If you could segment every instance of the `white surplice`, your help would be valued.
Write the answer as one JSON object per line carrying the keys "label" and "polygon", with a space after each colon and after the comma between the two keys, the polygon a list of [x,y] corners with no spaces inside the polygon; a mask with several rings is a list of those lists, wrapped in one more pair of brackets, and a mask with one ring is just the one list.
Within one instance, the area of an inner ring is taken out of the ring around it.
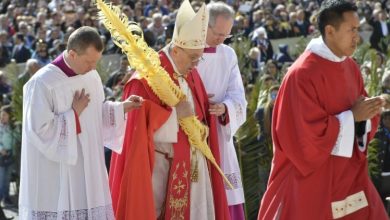
{"label": "white surplice", "polygon": [[[23,97],[23,122],[20,193],[19,204],[19,218],[23,220],[37,219],[54,220],[60,219],[77,220],[91,219],[104,220],[110,220],[114,218],[104,157],[104,146],[109,147],[114,150],[121,150],[123,139],[125,122],[123,104],[116,102],[104,102],[104,93],[100,77],[95,69],[85,74],[69,77],[55,65],[48,64],[33,76],[24,86]],[[79,117],[81,133],[77,135],[75,114],[72,108],[73,97],[76,91],[80,91],[84,88],[90,98],[90,102]]]}
{"label": "white surplice", "polygon": [[218,130],[218,136],[221,158],[221,167],[225,174],[225,175],[233,185],[235,189],[230,189],[227,185],[225,188],[227,193],[228,205],[235,205],[243,203],[245,202],[239,165],[235,149],[233,143],[233,137],[237,130],[246,121],[246,112],[247,102],[245,98],[245,92],[238,64],[237,56],[232,48],[226,45],[222,44],[216,47],[216,53],[204,53],[203,56],[204,60],[200,61],[197,67],[198,70],[208,94],[214,94],[210,101],[217,103],[224,103],[227,107],[229,118],[229,123],[225,125],[218,122],[217,128]]}

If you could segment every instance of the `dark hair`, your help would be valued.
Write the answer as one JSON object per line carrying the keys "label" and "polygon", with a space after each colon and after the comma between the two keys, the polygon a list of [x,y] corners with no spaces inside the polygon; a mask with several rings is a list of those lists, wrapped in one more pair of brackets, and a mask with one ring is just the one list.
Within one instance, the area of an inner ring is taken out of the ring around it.
{"label": "dark hair", "polygon": [[318,27],[320,32],[323,37],[325,36],[325,26],[330,25],[335,26],[336,30],[343,21],[343,14],[346,12],[357,12],[357,8],[355,4],[342,0],[326,0],[322,2],[319,14],[318,15]]}
{"label": "dark hair", "polygon": [[23,34],[18,32],[17,34],[16,32],[16,38],[19,39],[19,40],[24,42],[25,40],[25,38]]}
{"label": "dark hair", "polygon": [[10,115],[11,115],[12,109],[11,105],[5,105],[1,107],[0,110],[1,111],[8,113]]}
{"label": "dark hair", "polygon": [[93,28],[88,26],[83,26],[74,31],[70,36],[68,40],[67,47],[67,51],[72,50],[79,54],[84,54],[87,49],[91,46],[93,46],[96,50],[100,52],[103,51],[104,47],[103,43],[98,32]]}

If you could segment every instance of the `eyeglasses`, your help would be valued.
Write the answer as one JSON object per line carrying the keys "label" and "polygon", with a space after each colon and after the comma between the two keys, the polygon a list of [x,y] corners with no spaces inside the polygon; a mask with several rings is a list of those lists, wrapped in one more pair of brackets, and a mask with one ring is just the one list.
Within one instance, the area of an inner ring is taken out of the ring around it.
{"label": "eyeglasses", "polygon": [[191,62],[193,63],[197,63],[204,60],[204,58],[202,56],[198,57],[195,55],[195,56],[190,54],[184,49],[180,47],[176,47],[178,48],[184,52],[189,59],[190,57]]}
{"label": "eyeglasses", "polygon": [[231,34],[223,34],[215,32],[216,31],[212,28],[214,27],[209,26],[209,29],[212,31],[213,35],[218,36],[216,37],[220,37],[226,39],[233,37],[233,35]]}

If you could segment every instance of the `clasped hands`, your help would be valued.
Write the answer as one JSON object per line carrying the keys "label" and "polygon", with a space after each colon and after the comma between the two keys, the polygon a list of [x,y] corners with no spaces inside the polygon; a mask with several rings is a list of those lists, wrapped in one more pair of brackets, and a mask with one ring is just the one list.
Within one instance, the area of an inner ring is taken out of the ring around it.
{"label": "clasped hands", "polygon": [[[177,115],[179,119],[187,117],[195,115],[194,114],[194,113],[189,102],[186,100],[182,100],[174,107],[176,107]],[[226,108],[225,104],[221,103],[215,103],[211,101],[210,100],[210,104],[209,111],[211,115],[214,115],[218,117],[224,115],[226,112]],[[209,99],[213,97],[215,95],[211,94],[207,94]]]}
{"label": "clasped hands", "polygon": [[214,94],[208,94],[208,96],[210,104],[209,111],[211,115],[214,115],[218,117],[224,115],[226,112],[226,107],[224,103],[216,103],[212,101],[211,100],[212,97],[214,97]]}
{"label": "clasped hands", "polygon": [[372,97],[369,98],[361,96],[356,101],[352,107],[351,110],[352,111],[355,122],[357,122],[364,121],[370,119],[376,115],[381,113],[382,109],[383,108],[385,104],[385,100],[381,97],[380,96]]}

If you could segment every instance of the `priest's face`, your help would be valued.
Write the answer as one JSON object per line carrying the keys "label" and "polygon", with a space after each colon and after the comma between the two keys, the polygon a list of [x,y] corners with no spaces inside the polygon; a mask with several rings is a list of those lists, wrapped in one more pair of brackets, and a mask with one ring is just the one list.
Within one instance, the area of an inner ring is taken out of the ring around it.
{"label": "priest's face", "polygon": [[172,51],[173,53],[173,58],[176,66],[181,74],[186,74],[190,72],[193,68],[197,66],[200,61],[202,60],[203,50],[204,49],[186,49],[178,47],[175,46]]}
{"label": "priest's face", "polygon": [[86,49],[83,54],[82,52],[78,53],[75,51],[71,50],[67,53],[69,53],[69,57],[71,61],[69,64],[73,70],[77,74],[84,74],[92,70],[96,69],[97,64],[101,57],[103,53],[98,51],[92,46]]}
{"label": "priest's face", "polygon": [[351,11],[343,13],[343,21],[339,24],[338,28],[330,25],[325,26],[325,34],[326,32],[325,40],[328,46],[335,55],[339,57],[347,56],[351,56],[354,52],[357,46],[359,39],[359,34],[358,30],[359,26],[359,18],[356,12]]}
{"label": "priest's face", "polygon": [[226,18],[222,16],[218,16],[217,18],[216,16],[215,24],[209,26],[208,28],[206,42],[210,47],[215,47],[220,44],[222,44],[225,40],[226,39],[232,37],[231,32],[231,30],[233,26],[233,19],[226,19]]}

